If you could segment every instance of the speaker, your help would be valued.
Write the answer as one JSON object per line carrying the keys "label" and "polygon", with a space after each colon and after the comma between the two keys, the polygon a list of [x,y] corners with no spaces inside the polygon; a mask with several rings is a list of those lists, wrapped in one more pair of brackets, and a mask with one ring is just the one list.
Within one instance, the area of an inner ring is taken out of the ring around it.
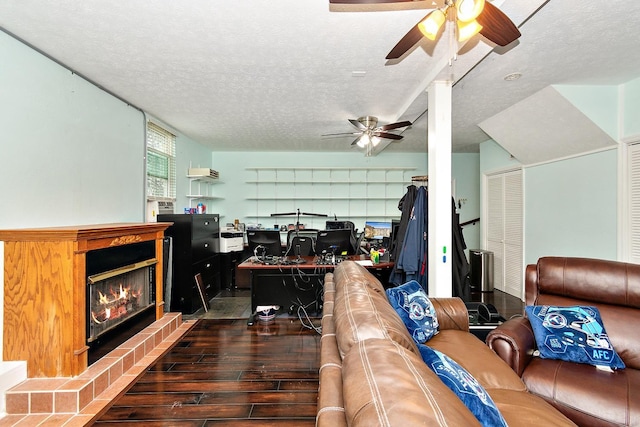
{"label": "speaker", "polygon": [[504,321],[504,319],[498,312],[494,305],[490,304],[480,303],[477,309],[478,315],[484,322],[491,323],[497,322]]}

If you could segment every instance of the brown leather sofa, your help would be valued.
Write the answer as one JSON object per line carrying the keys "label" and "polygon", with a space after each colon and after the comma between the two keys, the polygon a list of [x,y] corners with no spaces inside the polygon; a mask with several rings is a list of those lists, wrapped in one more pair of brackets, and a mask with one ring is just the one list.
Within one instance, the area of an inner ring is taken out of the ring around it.
{"label": "brown leather sofa", "polygon": [[612,261],[582,258],[545,257],[539,259],[536,265],[527,265],[525,276],[525,301],[527,305],[550,305],[563,306],[580,305],[595,306],[599,309],[603,323],[612,345],[626,365],[626,369],[609,372],[603,371],[590,365],[534,357],[535,339],[529,321],[524,317],[512,318],[488,334],[487,344],[520,375],[530,392],[545,399],[577,424],[583,426],[640,426],[640,265]]}
{"label": "brown leather sofa", "polygon": [[[469,426],[479,425],[478,421],[462,402],[424,363],[416,346],[401,319],[389,303],[383,287],[377,279],[363,267],[351,261],[345,261],[325,276],[324,301],[322,324],[320,382],[316,423],[317,427],[358,426]],[[468,315],[465,304],[458,298],[433,298],[441,331],[427,342],[429,346],[446,354],[470,372],[488,392],[510,427],[525,426],[569,426],[574,424],[542,399],[527,392],[523,382],[502,360],[481,341],[469,332]]]}

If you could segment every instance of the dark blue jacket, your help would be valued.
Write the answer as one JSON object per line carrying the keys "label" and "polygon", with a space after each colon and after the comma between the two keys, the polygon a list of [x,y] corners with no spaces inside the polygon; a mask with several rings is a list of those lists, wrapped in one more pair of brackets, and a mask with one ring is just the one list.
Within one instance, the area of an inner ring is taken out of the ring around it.
{"label": "dark blue jacket", "polygon": [[427,280],[428,276],[427,271],[427,236],[428,226],[427,222],[428,208],[428,199],[425,187],[419,187],[411,214],[409,218],[401,252],[396,262],[398,270],[404,271],[404,281],[416,280],[428,292]]}

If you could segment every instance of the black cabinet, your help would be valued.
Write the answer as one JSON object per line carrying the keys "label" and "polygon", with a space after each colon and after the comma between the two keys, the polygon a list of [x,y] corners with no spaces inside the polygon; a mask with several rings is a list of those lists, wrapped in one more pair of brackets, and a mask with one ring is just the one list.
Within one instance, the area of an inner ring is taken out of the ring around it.
{"label": "black cabinet", "polygon": [[164,235],[172,238],[172,267],[171,274],[172,278],[170,302],[170,311],[180,311],[186,314],[190,314],[202,307],[202,302],[195,278],[197,274],[201,275],[207,300],[212,299],[220,290],[220,255],[214,252],[215,240],[219,238],[219,215],[213,214],[190,215],[186,214],[161,214],[157,216],[157,222],[174,222],[166,231]]}
{"label": "black cabinet", "polygon": [[236,252],[221,253],[220,256],[221,260],[220,264],[221,278],[221,287],[227,289],[233,289],[237,287],[236,280],[236,269],[237,265],[241,263],[243,259],[243,251],[234,251]]}

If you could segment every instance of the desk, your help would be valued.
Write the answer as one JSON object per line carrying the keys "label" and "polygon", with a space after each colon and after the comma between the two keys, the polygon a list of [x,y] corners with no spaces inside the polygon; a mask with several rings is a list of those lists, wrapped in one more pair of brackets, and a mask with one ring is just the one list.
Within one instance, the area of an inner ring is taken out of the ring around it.
{"label": "desk", "polygon": [[[252,313],[256,314],[256,307],[261,306],[279,305],[282,310],[292,313],[302,306],[308,312],[319,314],[322,309],[324,275],[336,267],[332,264],[316,264],[317,258],[309,255],[309,257],[300,257],[305,261],[297,264],[274,264],[268,265],[261,262],[252,257],[237,266],[238,270],[248,270],[250,274],[251,298],[251,305]],[[389,275],[394,264],[390,261],[373,265],[365,265],[383,284],[387,283]],[[354,260],[360,260],[359,256],[347,258]],[[253,314],[249,320],[249,324],[253,324]]]}

